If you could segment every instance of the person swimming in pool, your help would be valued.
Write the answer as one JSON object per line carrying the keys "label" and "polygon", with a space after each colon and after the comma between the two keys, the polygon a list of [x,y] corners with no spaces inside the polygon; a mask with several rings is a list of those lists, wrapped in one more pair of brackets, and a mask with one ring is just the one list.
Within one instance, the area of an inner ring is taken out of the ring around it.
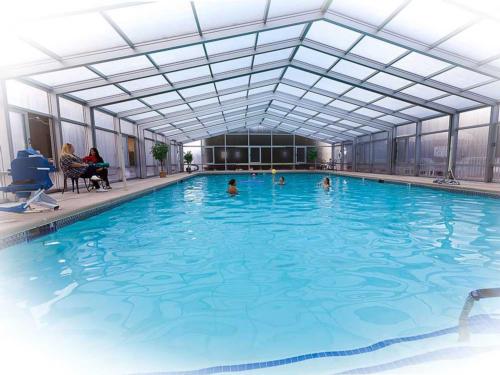
{"label": "person swimming in pool", "polygon": [[325,177],[322,183],[322,187],[326,190],[330,188],[331,187],[330,183],[330,179],[327,177]]}
{"label": "person swimming in pool", "polygon": [[236,181],[235,179],[231,179],[228,184],[228,187],[227,192],[232,195],[234,195],[238,193],[238,191],[236,185]]}
{"label": "person swimming in pool", "polygon": [[280,176],[278,183],[278,185],[285,185],[285,180],[284,176]]}

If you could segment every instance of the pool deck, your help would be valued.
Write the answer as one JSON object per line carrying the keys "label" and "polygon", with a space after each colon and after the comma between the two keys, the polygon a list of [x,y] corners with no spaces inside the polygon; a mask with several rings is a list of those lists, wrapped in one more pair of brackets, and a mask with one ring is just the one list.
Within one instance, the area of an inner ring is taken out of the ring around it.
{"label": "pool deck", "polygon": [[[0,212],[0,248],[2,248],[1,241],[13,235],[36,229],[86,211],[111,206],[157,189],[197,175],[210,174],[252,173],[253,171],[214,171],[188,174],[182,173],[171,175],[164,178],[155,177],[146,179],[136,179],[127,182],[127,190],[122,183],[113,183],[113,190],[103,193],[87,192],[84,187],[79,194],[70,191],[63,194],[59,192],[51,195],[60,203],[60,209],[56,211],[31,212],[19,214]],[[278,173],[330,173],[336,175],[350,177],[370,179],[370,180],[408,184],[462,192],[485,194],[500,197],[500,184],[466,181],[460,181],[461,185],[440,185],[432,183],[433,178],[393,175],[351,172],[331,171],[291,170],[279,170]],[[255,171],[257,173],[270,173],[270,171]]]}

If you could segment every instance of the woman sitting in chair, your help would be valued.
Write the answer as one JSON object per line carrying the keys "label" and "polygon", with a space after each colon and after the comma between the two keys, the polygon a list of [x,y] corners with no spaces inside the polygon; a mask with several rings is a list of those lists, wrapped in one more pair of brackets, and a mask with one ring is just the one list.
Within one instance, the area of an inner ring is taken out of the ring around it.
{"label": "woman sitting in chair", "polygon": [[100,173],[95,166],[86,164],[83,160],[78,157],[74,155],[74,149],[73,145],[69,143],[65,143],[62,148],[60,156],[60,165],[62,170],[65,177],[74,178],[89,178],[94,187],[97,192],[106,191],[100,188],[99,181],[101,181]]}
{"label": "woman sitting in chair", "polygon": [[108,177],[108,170],[107,168],[108,164],[106,164],[96,148],[90,148],[89,155],[83,158],[84,162],[97,167],[97,171],[102,180],[105,182],[106,189],[111,189]]}

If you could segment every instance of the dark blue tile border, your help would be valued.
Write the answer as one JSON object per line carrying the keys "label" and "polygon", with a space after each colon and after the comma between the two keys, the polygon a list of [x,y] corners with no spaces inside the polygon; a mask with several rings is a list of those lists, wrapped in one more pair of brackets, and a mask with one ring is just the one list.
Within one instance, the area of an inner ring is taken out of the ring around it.
{"label": "dark blue tile border", "polygon": [[[394,338],[380,341],[371,345],[355,349],[335,351],[318,352],[291,357],[268,361],[231,365],[223,365],[194,370],[180,371],[137,373],[131,375],[198,375],[224,373],[247,371],[262,368],[266,368],[286,365],[318,358],[331,357],[344,357],[367,353],[375,351],[400,343],[417,341],[436,337],[458,332],[458,326],[455,326],[419,335]],[[475,332],[495,332],[490,328],[495,327],[500,334],[500,319],[493,319],[493,315],[480,314],[469,318],[469,328]]]}

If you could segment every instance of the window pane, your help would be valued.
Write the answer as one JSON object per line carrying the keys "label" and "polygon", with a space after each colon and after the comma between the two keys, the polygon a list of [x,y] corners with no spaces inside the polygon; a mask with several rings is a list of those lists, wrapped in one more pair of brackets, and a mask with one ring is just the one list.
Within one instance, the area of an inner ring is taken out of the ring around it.
{"label": "window pane", "polygon": [[483,108],[471,111],[463,112],[459,114],[459,127],[464,127],[476,125],[489,124],[490,121],[491,107]]}
{"label": "window pane", "polygon": [[17,153],[18,151],[26,149],[27,145],[26,141],[27,139],[25,132],[24,115],[20,113],[14,112],[10,112],[9,115],[10,123],[11,137],[13,149],[13,153],[14,157],[17,157]]}
{"label": "window pane", "polygon": [[114,126],[113,117],[103,112],[96,110],[94,112],[94,118],[95,124],[97,127],[106,128],[104,129],[114,130]]}
{"label": "window pane", "polygon": [[79,125],[66,122],[61,122],[62,133],[62,137],[63,143],[70,143],[74,146],[76,155],[81,156],[87,155],[88,151],[88,147],[87,143],[86,134],[87,127]]}
{"label": "window pane", "polygon": [[449,123],[450,119],[449,116],[445,116],[441,117],[425,121],[422,122],[422,133],[435,132],[435,131],[448,130],[449,128]]}
{"label": "window pane", "polygon": [[248,163],[248,148],[246,147],[228,147],[227,150],[228,156],[227,162],[230,163]]}
{"label": "window pane", "polygon": [[489,127],[487,126],[469,129],[460,129],[458,132],[458,138],[456,162],[455,175],[456,178],[460,178],[476,180],[483,180],[484,176],[486,159],[486,155]]}
{"label": "window pane", "polygon": [[61,117],[81,122],[84,122],[83,106],[78,103],[59,97],[59,101],[60,113]]}
{"label": "window pane", "polygon": [[44,113],[49,113],[48,98],[47,93],[41,90],[14,80],[8,80],[6,84],[8,103],[14,105],[24,108],[33,110]]}
{"label": "window pane", "polygon": [[447,158],[448,134],[447,132],[443,132],[434,134],[424,135],[421,138],[421,146],[420,175],[425,176],[443,176],[447,169],[446,162]]}
{"label": "window pane", "polygon": [[52,142],[51,133],[51,124],[49,118],[41,116],[28,114],[28,121],[29,137],[28,142],[34,149],[38,151],[47,158],[53,158]]}

